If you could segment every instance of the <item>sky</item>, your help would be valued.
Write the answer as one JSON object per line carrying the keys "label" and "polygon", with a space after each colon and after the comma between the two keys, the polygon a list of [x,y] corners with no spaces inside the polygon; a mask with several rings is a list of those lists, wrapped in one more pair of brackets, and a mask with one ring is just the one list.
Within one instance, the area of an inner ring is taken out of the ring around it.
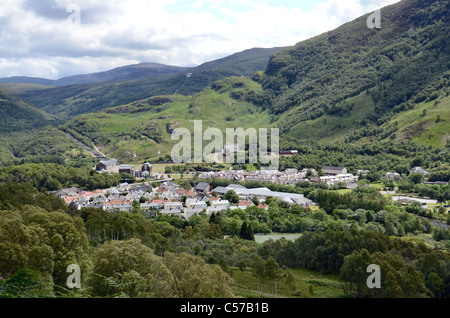
{"label": "sky", "polygon": [[6,0],[0,0],[0,77],[25,76],[58,79],[67,76],[105,71],[117,67],[145,62],[151,62],[181,66],[194,66],[255,47],[265,48],[290,46],[312,37],[336,28],[340,25],[400,0],[192,0]]}

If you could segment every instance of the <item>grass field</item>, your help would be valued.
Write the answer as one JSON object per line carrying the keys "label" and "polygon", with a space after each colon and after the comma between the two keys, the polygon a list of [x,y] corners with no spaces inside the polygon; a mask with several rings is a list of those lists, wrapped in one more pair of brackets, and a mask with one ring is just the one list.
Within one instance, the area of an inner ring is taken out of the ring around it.
{"label": "grass field", "polygon": [[281,270],[281,276],[277,282],[277,292],[275,293],[274,285],[272,281],[266,281],[264,284],[264,292],[262,296],[259,290],[257,278],[253,276],[249,268],[242,272],[237,268],[232,268],[231,270],[235,283],[233,287],[235,295],[247,298],[273,297],[282,298],[342,298],[347,296],[343,292],[343,283],[338,280],[338,275],[325,275],[315,271],[304,269],[288,269],[293,275],[297,287],[294,292],[287,284],[286,270]]}
{"label": "grass field", "polygon": [[391,124],[397,121],[400,132],[397,134],[399,139],[410,139],[419,144],[436,147],[444,147],[450,138],[450,96],[442,97],[436,100],[419,104],[414,109],[394,115],[389,124]]}
{"label": "grass field", "polygon": [[274,234],[270,235],[255,235],[255,242],[261,244],[268,240],[272,239],[273,240],[277,240],[283,238],[284,238],[289,241],[294,241],[300,237],[302,235],[300,234]]}

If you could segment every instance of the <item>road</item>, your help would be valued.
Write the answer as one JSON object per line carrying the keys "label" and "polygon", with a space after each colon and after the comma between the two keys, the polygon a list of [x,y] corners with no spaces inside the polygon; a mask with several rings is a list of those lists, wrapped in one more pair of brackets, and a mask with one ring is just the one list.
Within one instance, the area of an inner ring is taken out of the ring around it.
{"label": "road", "polygon": [[[106,159],[106,156],[100,152],[93,149],[78,140],[69,133],[65,132],[66,136],[73,141],[92,154],[96,157],[100,159]],[[94,146],[95,148],[95,145]]]}

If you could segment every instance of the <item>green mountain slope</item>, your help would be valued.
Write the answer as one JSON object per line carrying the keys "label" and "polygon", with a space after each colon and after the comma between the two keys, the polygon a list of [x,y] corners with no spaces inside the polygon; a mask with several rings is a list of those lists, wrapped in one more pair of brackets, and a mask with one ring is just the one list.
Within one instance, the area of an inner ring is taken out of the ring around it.
{"label": "green mountain slope", "polygon": [[[445,0],[424,1],[420,0],[404,0],[394,5],[381,9],[382,21],[381,29],[368,29],[366,22],[369,14],[331,31],[281,51],[272,56],[261,82],[265,91],[265,107],[275,114],[283,132],[290,136],[303,139],[319,139],[332,140],[345,136],[351,136],[354,130],[365,130],[386,125],[394,115],[413,109],[422,102],[433,100],[447,94],[450,81],[450,49],[448,45],[450,30],[450,2]],[[381,129],[376,135],[386,132]]]}
{"label": "green mountain slope", "polygon": [[[193,120],[202,120],[204,130],[211,127],[218,128],[225,132],[225,128],[241,127],[246,129],[252,127],[257,128],[262,127],[270,129],[272,116],[266,111],[262,111],[250,100],[255,92],[262,92],[261,85],[246,77],[230,77],[216,82],[210,87],[192,96],[176,95],[155,97],[112,108],[104,109],[97,112],[78,116],[64,125],[64,129],[83,142],[92,146],[92,142],[109,156],[125,161],[140,161],[157,158],[170,153],[172,148],[177,142],[171,140],[171,131],[176,128],[186,128],[193,131]],[[205,145],[210,143],[205,141]]]}
{"label": "green mountain slope", "polygon": [[[271,55],[278,51],[278,48],[270,49],[260,49],[256,48],[239,53],[189,69],[183,69],[183,73],[165,73],[155,76],[142,78],[130,76],[126,77],[121,77],[113,81],[84,85],[76,85],[64,86],[45,90],[29,91],[21,95],[28,102],[42,109],[63,119],[68,119],[81,114],[130,103],[137,100],[148,98],[152,96],[177,94],[191,95],[199,92],[216,80],[231,76],[250,76],[258,71],[264,70]],[[187,77],[188,72],[193,75]]]}
{"label": "green mountain slope", "polygon": [[25,130],[33,128],[38,128],[55,122],[54,117],[35,107],[29,104],[18,97],[7,91],[0,89],[0,132],[5,132]]}

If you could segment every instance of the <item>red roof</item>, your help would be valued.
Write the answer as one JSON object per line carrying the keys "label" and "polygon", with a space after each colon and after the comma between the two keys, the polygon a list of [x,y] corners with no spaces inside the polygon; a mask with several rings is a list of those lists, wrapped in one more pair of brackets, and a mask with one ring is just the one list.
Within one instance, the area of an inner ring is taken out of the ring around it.
{"label": "red roof", "polygon": [[111,201],[109,202],[105,202],[104,205],[118,205],[127,204],[131,204],[131,201]]}
{"label": "red roof", "polygon": [[239,206],[249,206],[253,205],[253,202],[247,201],[240,201],[239,204]]}
{"label": "red roof", "polygon": [[68,197],[64,199],[66,203],[70,203],[74,201],[78,201],[78,198],[76,197]]}
{"label": "red roof", "polygon": [[152,200],[151,203],[154,203],[163,204],[167,202],[166,200]]}

